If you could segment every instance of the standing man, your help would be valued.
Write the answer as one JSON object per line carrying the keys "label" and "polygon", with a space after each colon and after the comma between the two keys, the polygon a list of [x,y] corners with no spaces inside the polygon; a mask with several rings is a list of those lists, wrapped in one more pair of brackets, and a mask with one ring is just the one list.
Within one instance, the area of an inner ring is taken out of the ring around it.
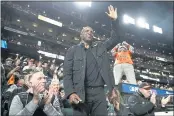
{"label": "standing man", "polygon": [[[94,43],[93,40],[93,29],[88,26],[83,28],[80,34],[81,40],[80,44],[71,47],[67,52],[64,63],[64,86],[66,98],[68,98],[73,107],[73,115],[76,116],[90,116],[88,115],[97,116],[104,116],[108,115],[107,112],[107,105],[106,98],[104,90],[104,84],[106,84],[111,93],[112,93],[114,86],[114,79],[110,72],[110,65],[109,58],[107,54],[107,51],[111,50],[118,42],[118,37],[113,37],[113,36],[108,40],[104,42],[100,42]],[[116,27],[116,30],[115,30],[111,32],[118,31],[118,26],[117,13],[117,9],[114,9],[112,5],[108,7],[109,13],[105,13],[113,20],[112,22],[112,26]]]}
{"label": "standing man", "polygon": [[123,41],[122,44],[120,43],[115,46],[111,51],[111,52],[115,59],[115,62],[113,70],[115,82],[115,85],[118,85],[123,75],[125,75],[128,82],[128,83],[132,84],[136,84],[135,72],[134,71],[133,62],[131,58],[132,53],[134,53],[134,48],[129,44],[125,41]]}

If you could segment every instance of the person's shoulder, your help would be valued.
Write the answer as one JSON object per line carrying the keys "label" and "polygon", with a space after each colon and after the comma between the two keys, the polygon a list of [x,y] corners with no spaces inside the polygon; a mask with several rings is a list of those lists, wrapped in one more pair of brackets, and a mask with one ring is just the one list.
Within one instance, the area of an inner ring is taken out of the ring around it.
{"label": "person's shoulder", "polygon": [[75,49],[81,46],[78,44],[76,45],[74,45],[69,48],[68,51],[71,50]]}
{"label": "person's shoulder", "polygon": [[131,101],[135,99],[138,99],[138,95],[136,93],[132,94],[131,96],[129,96],[128,100]]}
{"label": "person's shoulder", "polygon": [[76,44],[78,45],[74,45],[70,47],[67,51],[68,52],[74,52],[75,50],[80,48],[81,47],[80,44]]}

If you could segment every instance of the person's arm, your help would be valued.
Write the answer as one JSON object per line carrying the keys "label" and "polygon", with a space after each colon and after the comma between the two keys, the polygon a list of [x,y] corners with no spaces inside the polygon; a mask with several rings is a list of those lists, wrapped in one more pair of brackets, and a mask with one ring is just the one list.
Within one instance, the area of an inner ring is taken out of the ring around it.
{"label": "person's arm", "polygon": [[116,54],[116,52],[117,48],[115,46],[111,51],[112,56],[115,56]]}
{"label": "person's arm", "polygon": [[121,36],[120,38],[120,34],[121,30],[120,29],[118,17],[117,8],[115,8],[111,5],[109,6],[108,7],[108,12],[106,12],[106,13],[111,20],[112,20],[111,25],[111,31],[112,29],[111,34],[111,38],[110,39],[105,41],[104,44],[107,50],[108,51],[112,49],[117,43],[119,43]]}
{"label": "person's arm", "polygon": [[9,79],[12,74],[18,69],[21,67],[18,66],[16,67],[7,74],[7,79]]}
{"label": "person's arm", "polygon": [[155,105],[154,107],[154,104],[149,101],[147,104],[143,104],[139,102],[136,96],[130,96],[128,100],[128,104],[131,111],[133,113],[136,115],[141,115],[146,114],[154,109]]}
{"label": "person's arm", "polygon": [[52,104],[48,104],[44,106],[44,110],[43,110],[47,115],[48,116],[63,116],[62,112],[61,111],[60,106],[58,110],[56,107],[56,110]]}
{"label": "person's arm", "polygon": [[112,56],[115,56],[117,52],[120,45],[120,43],[118,44],[111,50]]}
{"label": "person's arm", "polygon": [[111,37],[107,40],[104,42],[105,48],[106,46],[107,51],[111,50],[114,46],[121,42],[120,37],[121,39],[120,34],[120,30],[119,21],[117,18],[116,21],[114,19],[111,23]]}
{"label": "person's arm", "polygon": [[134,53],[134,47],[130,45],[128,45],[128,48],[131,53]]}
{"label": "person's arm", "polygon": [[16,95],[13,99],[11,104],[9,112],[9,116],[32,116],[36,110],[38,106],[38,105],[33,102],[33,100],[28,103],[24,108],[23,105],[18,95]]}
{"label": "person's arm", "polygon": [[122,44],[126,46],[124,47],[128,47],[126,48],[132,53],[134,53],[134,47],[129,44],[125,41],[124,40]]}
{"label": "person's arm", "polygon": [[74,46],[72,47],[68,50],[64,61],[64,65],[63,70],[64,68],[63,72],[64,76],[63,81],[65,93],[66,98],[70,98],[69,97],[72,93],[76,93],[75,92],[72,79],[73,73],[72,74],[73,70],[73,65],[74,51]]}

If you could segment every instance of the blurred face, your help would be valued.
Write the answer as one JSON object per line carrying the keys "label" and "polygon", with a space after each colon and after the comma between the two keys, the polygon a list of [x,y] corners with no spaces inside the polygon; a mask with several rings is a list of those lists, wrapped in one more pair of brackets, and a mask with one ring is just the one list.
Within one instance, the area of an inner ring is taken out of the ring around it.
{"label": "blurred face", "polygon": [[48,63],[44,63],[43,67],[46,68],[48,67]]}
{"label": "blurred face", "polygon": [[145,98],[149,98],[151,95],[151,88],[149,87],[143,87],[145,88],[141,88],[139,89],[142,94],[143,94]]}
{"label": "blurred face", "polygon": [[6,61],[6,63],[4,64],[8,65],[12,65],[12,61]]}
{"label": "blurred face", "polygon": [[55,68],[56,68],[54,64],[53,63],[50,67],[51,70],[55,70]]}
{"label": "blurred face", "polygon": [[93,33],[94,33],[92,28],[90,27],[84,27],[81,32],[81,36],[80,34],[81,39],[87,43],[91,43],[93,40]]}
{"label": "blurred face", "polygon": [[18,86],[23,86],[24,82],[24,79],[20,79],[18,82]]}
{"label": "blurred face", "polygon": [[32,66],[33,64],[32,60],[31,62],[30,60],[28,63],[29,66]]}
{"label": "blurred face", "polygon": [[65,93],[63,89],[60,93],[60,96],[63,98],[65,95]]}
{"label": "blurred face", "polygon": [[38,85],[36,84],[42,83],[42,85],[45,89],[46,82],[45,75],[41,72],[37,72],[33,74],[30,80],[31,81],[29,81],[31,86]]}

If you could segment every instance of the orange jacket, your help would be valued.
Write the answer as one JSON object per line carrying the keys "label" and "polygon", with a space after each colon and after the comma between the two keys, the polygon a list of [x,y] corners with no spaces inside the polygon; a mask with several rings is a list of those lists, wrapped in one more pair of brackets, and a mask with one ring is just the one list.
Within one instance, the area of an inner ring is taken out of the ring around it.
{"label": "orange jacket", "polygon": [[14,84],[15,80],[15,78],[13,74],[12,74],[7,83],[9,85],[10,85]]}
{"label": "orange jacket", "polygon": [[133,62],[131,58],[131,52],[129,51],[125,51],[127,52],[117,52],[115,55],[115,64],[119,64],[126,63],[133,64]]}

